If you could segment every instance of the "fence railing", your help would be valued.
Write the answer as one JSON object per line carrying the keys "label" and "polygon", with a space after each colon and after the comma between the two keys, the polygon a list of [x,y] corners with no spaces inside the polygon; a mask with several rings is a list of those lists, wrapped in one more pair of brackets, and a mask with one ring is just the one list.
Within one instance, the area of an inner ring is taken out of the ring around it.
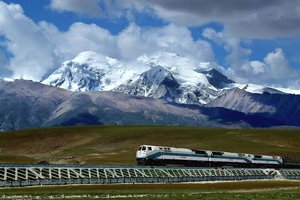
{"label": "fence railing", "polygon": [[14,187],[38,185],[57,185],[80,184],[103,184],[126,183],[167,183],[190,182],[215,181],[229,181],[248,180],[271,179],[296,179],[300,180],[300,169],[275,169],[237,168],[196,168],[174,167],[150,167],[128,166],[106,166],[62,165],[0,165],[0,187]]}

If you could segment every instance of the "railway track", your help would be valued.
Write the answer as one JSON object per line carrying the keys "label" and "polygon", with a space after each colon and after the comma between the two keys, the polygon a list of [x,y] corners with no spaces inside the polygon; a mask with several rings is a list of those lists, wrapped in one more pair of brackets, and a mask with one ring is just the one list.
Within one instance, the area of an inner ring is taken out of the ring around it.
{"label": "railway track", "polygon": [[289,179],[300,180],[300,169],[279,169],[233,168],[199,168],[177,167],[153,167],[131,166],[120,166],[66,165],[22,165],[2,164],[0,167],[0,187],[16,187],[40,185],[56,185],[79,184],[102,184],[125,183],[164,183],[187,182],[216,181],[227,181],[250,180],[275,179]]}

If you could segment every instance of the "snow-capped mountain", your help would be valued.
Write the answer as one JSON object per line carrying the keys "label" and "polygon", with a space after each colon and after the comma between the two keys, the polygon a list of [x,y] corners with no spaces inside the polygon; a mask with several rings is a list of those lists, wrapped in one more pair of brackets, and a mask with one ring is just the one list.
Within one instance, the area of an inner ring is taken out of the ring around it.
{"label": "snow-capped mountain", "polygon": [[125,62],[89,51],[81,53],[73,59],[65,62],[47,78],[41,83],[66,89],[70,91],[116,91],[133,95],[162,99],[172,102],[184,104],[196,104],[205,105],[218,97],[228,89],[239,88],[251,93],[261,93],[280,94],[287,93],[290,91],[252,84],[242,84],[236,83],[217,70],[211,67],[210,63],[197,62],[193,59],[168,52],[160,52],[150,55],[145,55],[138,57],[135,61]]}
{"label": "snow-capped mountain", "polygon": [[117,91],[134,95],[150,97],[160,99],[164,99],[172,102],[194,104],[205,104],[218,96],[221,90],[209,83],[206,75],[198,71],[200,69],[206,69],[209,63],[196,63],[185,57],[182,57],[176,54],[167,52],[161,52],[151,55],[144,55],[138,58],[134,62],[123,63],[115,59],[92,52],[83,52],[71,60],[65,62],[45,80],[42,83],[66,89],[72,91]]}
{"label": "snow-capped mountain", "polygon": [[177,55],[173,53],[160,52],[153,55],[147,56],[145,55],[138,58],[137,61],[138,65],[146,66],[151,69],[143,73],[126,82],[115,89],[117,91],[135,95],[156,98],[178,103],[191,104],[205,104],[218,96],[220,90],[219,90],[209,83],[208,79],[204,74],[197,71],[198,68],[203,68],[204,63],[192,63],[189,59]]}
{"label": "snow-capped mountain", "polygon": [[46,79],[41,83],[45,84],[66,89],[70,91],[108,91],[123,83],[138,73],[142,73],[144,70],[141,68],[136,68],[133,66],[125,65],[121,63],[116,59],[101,55],[94,52],[89,51],[87,52],[83,52],[70,61],[66,61],[55,71]]}

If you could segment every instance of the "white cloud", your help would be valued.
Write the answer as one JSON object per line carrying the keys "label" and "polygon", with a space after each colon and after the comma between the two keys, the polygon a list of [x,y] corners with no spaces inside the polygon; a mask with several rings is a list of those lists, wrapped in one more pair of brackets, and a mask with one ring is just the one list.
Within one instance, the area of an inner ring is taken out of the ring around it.
{"label": "white cloud", "polygon": [[272,74],[272,76],[274,76],[280,79],[284,77],[282,75],[286,74],[291,73],[291,68],[290,70],[289,65],[287,59],[286,59],[282,49],[278,48],[279,49],[275,49],[272,53],[271,51],[264,59],[264,61],[269,68],[269,70]]}
{"label": "white cloud", "polygon": [[18,78],[22,75],[25,79],[40,80],[45,73],[52,70],[66,60],[72,58],[83,51],[94,51],[98,53],[121,59],[134,59],[139,56],[145,54],[150,54],[159,51],[167,51],[190,57],[190,59],[195,59],[199,62],[213,62],[214,58],[211,46],[208,42],[200,40],[194,41],[189,30],[184,27],[180,27],[172,24],[158,28],[142,28],[132,23],[118,35],[112,35],[109,31],[94,24],[75,23],[71,25],[67,31],[62,32],[53,25],[46,22],[35,23],[29,18],[25,16],[21,7],[15,4],[6,4],[0,1],[0,34],[6,38],[4,47],[13,56],[6,67],[13,72],[13,78]]}
{"label": "white cloud", "polygon": [[63,45],[60,45],[57,47],[60,52],[65,55],[68,55],[68,57],[78,54],[83,51],[92,51],[113,57],[119,57],[118,48],[116,42],[116,37],[110,34],[110,32],[94,24],[86,24],[78,22],[71,25],[68,31],[64,32],[58,34]]}
{"label": "white cloud", "polygon": [[300,81],[300,71],[292,68],[290,67],[287,59],[282,49],[278,48],[273,51],[267,54],[264,59],[264,72],[261,77],[262,81],[280,86],[296,88],[300,87],[295,83]]}
{"label": "white cloud", "polygon": [[204,62],[213,62],[214,60],[213,52],[211,46],[208,42],[201,40],[194,41],[189,30],[184,27],[179,27],[173,24],[168,25],[160,28],[147,28],[143,29],[134,24],[132,24],[124,30],[118,37],[118,44],[122,57],[127,58],[134,58],[142,54],[149,54],[154,53],[158,51],[165,51],[174,52],[180,55],[185,56],[189,56],[195,59],[200,60]]}
{"label": "white cloud", "polygon": [[238,82],[243,83],[252,83],[266,85],[270,85],[285,87],[289,87],[293,86],[296,87],[295,82],[299,80],[300,74],[299,70],[292,69],[289,65],[287,58],[286,58],[282,49],[278,48],[271,52],[266,55],[262,61],[256,60],[249,60],[249,56],[252,54],[251,50],[246,48],[241,45],[243,41],[229,34],[225,31],[221,32],[217,32],[213,29],[207,28],[203,31],[202,35],[206,38],[212,41],[221,46],[228,52],[228,56],[226,58],[228,68],[223,70],[233,79]]}
{"label": "white cloud", "polygon": [[208,39],[211,40],[217,44],[224,47],[225,50],[229,53],[226,59],[227,64],[232,67],[239,66],[243,65],[243,63],[251,53],[251,50],[243,47],[241,45],[241,40],[235,37],[233,37],[225,32],[217,32],[213,29],[211,28],[207,28],[203,31],[202,35]]}
{"label": "white cloud", "polygon": [[48,40],[44,36],[41,30],[38,25],[28,18],[24,16],[23,10],[19,5],[13,4],[8,5],[3,2],[0,2],[0,34],[6,38],[4,44],[6,48],[13,56],[9,62],[9,70],[13,71],[15,77],[19,77],[22,75],[28,75],[27,79],[28,78],[33,79],[37,76],[41,76],[44,72],[43,68],[47,68],[51,67],[54,63],[53,57],[51,49],[51,45]]}
{"label": "white cloud", "polygon": [[265,64],[263,62],[257,61],[250,61],[250,65],[248,65],[252,68],[251,70],[253,73],[257,75],[265,72]]}
{"label": "white cloud", "polygon": [[236,81],[237,80],[242,83],[252,83],[272,86],[281,87],[288,87],[296,89],[299,89],[299,87],[296,83],[300,81],[300,71],[290,67],[288,61],[285,56],[283,50],[278,48],[273,51],[268,53],[262,61],[253,61],[245,60],[241,66],[235,66],[227,69],[228,74],[232,77],[236,77]]}
{"label": "white cloud", "polygon": [[210,28],[206,28],[205,30],[204,28],[202,35],[207,38],[215,42],[220,45],[222,45],[224,42],[224,36],[223,32],[216,32],[214,29]]}
{"label": "white cloud", "polygon": [[99,4],[99,0],[51,0],[50,4],[50,8],[57,11],[61,12],[65,11],[77,13],[83,15],[95,17],[98,17],[103,16],[103,13],[101,8]]}
{"label": "white cloud", "polygon": [[7,55],[5,53],[3,48],[2,50],[0,45],[0,77],[9,77],[11,75],[11,71],[8,70],[10,69],[7,69],[7,65],[8,61]]}

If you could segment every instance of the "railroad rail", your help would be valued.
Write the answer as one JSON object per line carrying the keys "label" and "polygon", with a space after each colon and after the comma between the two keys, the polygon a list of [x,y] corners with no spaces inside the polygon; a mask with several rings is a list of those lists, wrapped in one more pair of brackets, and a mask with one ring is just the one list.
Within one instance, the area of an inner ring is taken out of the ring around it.
{"label": "railroad rail", "polygon": [[56,185],[79,184],[101,184],[124,183],[163,183],[186,182],[217,181],[251,180],[272,179],[289,179],[300,180],[300,169],[276,169],[238,168],[213,168],[161,167],[124,166],[105,166],[71,165],[20,165],[2,164],[0,167],[0,187],[15,187],[39,185]]}

